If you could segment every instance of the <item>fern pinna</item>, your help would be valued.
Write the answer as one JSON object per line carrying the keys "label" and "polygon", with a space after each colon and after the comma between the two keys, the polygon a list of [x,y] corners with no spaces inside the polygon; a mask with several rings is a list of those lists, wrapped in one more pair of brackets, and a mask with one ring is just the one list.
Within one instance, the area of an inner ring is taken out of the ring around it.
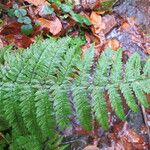
{"label": "fern pinna", "polygon": [[[150,59],[148,59],[142,68],[140,62],[140,57],[137,53],[132,55],[126,64],[122,64],[122,50],[113,51],[107,48],[101,55],[96,64],[96,68],[93,75],[94,77],[91,81],[91,69],[94,59],[94,48],[91,46],[81,58],[80,55],[80,46],[84,43],[78,38],[72,39],[68,37],[57,40],[51,38],[44,41],[39,40],[22,52],[7,52],[4,57],[5,63],[1,65],[0,80],[0,118],[6,119],[12,130],[12,137],[9,142],[9,150],[23,150],[21,149],[31,150],[42,150],[44,146],[47,149],[57,149],[51,146],[57,146],[56,138],[59,142],[58,130],[60,131],[70,126],[71,122],[72,109],[75,108],[76,116],[83,128],[87,130],[93,130],[93,121],[96,117],[97,122],[106,130],[109,126],[107,108],[107,104],[105,98],[105,94],[108,94],[111,105],[117,116],[121,119],[125,119],[125,114],[122,102],[122,94],[127,104],[134,112],[138,111],[138,106],[136,100],[137,98],[144,107],[150,107],[145,95],[145,94],[150,92]],[[71,101],[69,97],[69,91],[72,91],[73,100]]]}

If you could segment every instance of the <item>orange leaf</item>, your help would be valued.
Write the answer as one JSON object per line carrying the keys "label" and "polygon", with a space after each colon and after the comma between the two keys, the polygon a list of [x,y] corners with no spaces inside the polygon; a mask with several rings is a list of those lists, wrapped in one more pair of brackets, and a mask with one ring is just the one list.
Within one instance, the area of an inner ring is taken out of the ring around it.
{"label": "orange leaf", "polygon": [[56,17],[55,16],[54,20],[48,20],[44,18],[40,18],[37,20],[40,24],[42,28],[46,28],[50,30],[48,31],[54,35],[57,35],[59,32],[60,34],[60,32],[62,29],[62,25],[60,20]]}
{"label": "orange leaf", "polygon": [[112,40],[108,40],[108,47],[112,48],[111,49],[116,51],[120,46],[120,44],[118,40],[116,39],[110,39]]}
{"label": "orange leaf", "polygon": [[95,33],[99,33],[106,28],[104,23],[102,21],[102,17],[95,12],[93,11],[90,16],[90,20],[93,25],[94,29],[93,32]]}

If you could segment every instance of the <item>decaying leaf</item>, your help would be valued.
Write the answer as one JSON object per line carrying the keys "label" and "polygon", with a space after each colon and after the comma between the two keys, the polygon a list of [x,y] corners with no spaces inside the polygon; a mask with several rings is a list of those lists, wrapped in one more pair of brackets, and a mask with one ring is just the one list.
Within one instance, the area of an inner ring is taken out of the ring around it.
{"label": "decaying leaf", "polygon": [[55,16],[54,20],[48,20],[44,18],[40,18],[36,20],[40,23],[42,29],[45,28],[49,30],[49,32],[53,34],[54,35],[55,35],[59,34],[62,29],[62,25],[60,20],[56,17]]}
{"label": "decaying leaf", "polygon": [[101,4],[100,0],[81,0],[80,3],[80,5],[82,5],[84,9],[89,9],[89,8],[93,10],[94,9],[99,8]]}
{"label": "decaying leaf", "polygon": [[91,22],[93,26],[92,30],[93,29],[92,31],[97,34],[101,32],[102,32],[102,29],[103,31],[106,27],[104,23],[102,21],[102,17],[95,12],[93,11],[90,16],[90,18]]}
{"label": "decaying leaf", "polygon": [[36,6],[42,5],[45,4],[50,4],[45,0],[24,0],[27,2]]}
{"label": "decaying leaf", "polygon": [[29,37],[23,34],[21,34],[21,24],[17,22],[13,21],[12,23],[10,20],[10,22],[3,26],[1,30],[0,31],[1,38],[4,45],[5,47],[7,42],[7,44],[12,44],[19,48],[26,48],[33,42],[32,38]]}
{"label": "decaying leaf", "polygon": [[21,34],[13,35],[15,34],[10,34],[6,36],[5,37],[9,44],[12,44],[19,48],[26,48],[30,46],[30,44],[35,40],[30,40],[32,39],[28,37],[25,35]]}
{"label": "decaying leaf", "polygon": [[86,147],[82,150],[99,150],[99,148],[98,147],[93,145],[90,145]]}
{"label": "decaying leaf", "polygon": [[107,149],[109,150],[122,150],[120,149],[129,150],[143,150],[148,148],[148,146],[144,140],[144,138],[138,133],[132,129],[128,127],[128,125],[126,121],[123,125],[122,123],[120,124],[116,124],[114,127],[113,133],[109,134],[110,137],[112,142],[111,145],[112,146]]}
{"label": "decaying leaf", "polygon": [[118,40],[114,38],[115,39],[112,39],[108,40],[107,46],[114,50],[117,50],[120,46],[120,44]]}
{"label": "decaying leaf", "polygon": [[112,15],[106,15],[102,17],[102,21],[106,26],[107,27],[103,30],[104,34],[106,34],[110,32],[117,24],[117,22],[114,16]]}

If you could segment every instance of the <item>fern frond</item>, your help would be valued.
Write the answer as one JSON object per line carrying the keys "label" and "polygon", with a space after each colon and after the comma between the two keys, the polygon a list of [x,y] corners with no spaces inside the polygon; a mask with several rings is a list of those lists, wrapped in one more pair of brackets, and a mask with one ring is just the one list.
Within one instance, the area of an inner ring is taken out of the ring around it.
{"label": "fern frond", "polygon": [[120,49],[119,48],[115,54],[114,58],[112,58],[113,62],[112,63],[112,67],[110,76],[111,80],[112,83],[116,83],[120,81],[122,77],[122,50]]}
{"label": "fern frond", "polygon": [[88,99],[87,96],[88,92],[84,89],[89,86],[88,80],[88,76],[90,72],[90,70],[92,63],[94,55],[94,50],[92,46],[91,48],[87,49],[87,50],[82,60],[78,62],[77,63],[77,67],[79,70],[79,76],[77,76],[74,82],[73,91],[74,100],[74,104],[76,109],[77,114],[77,118],[79,119],[81,126],[85,128],[87,130],[92,130],[92,122],[91,107]]}
{"label": "fern frond", "polygon": [[121,97],[119,94],[119,93],[115,87],[113,86],[108,86],[107,89],[108,87],[108,92],[110,100],[112,107],[115,111],[117,116],[121,119],[124,120],[125,119],[125,115],[122,102]]}
{"label": "fern frond", "polygon": [[42,148],[41,144],[39,142],[35,136],[18,136],[16,139],[14,136],[14,140],[13,138],[12,143],[9,148],[11,150],[20,150],[24,149],[29,150],[34,150],[32,149],[37,150],[41,150]]}
{"label": "fern frond", "polygon": [[150,74],[150,59],[149,57],[145,64],[143,69],[144,75],[144,76],[148,76],[149,78]]}
{"label": "fern frond", "polygon": [[126,83],[122,83],[124,84],[120,84],[120,89],[129,107],[132,111],[137,112],[138,110],[138,105],[136,103],[135,98],[133,94],[132,88],[131,88],[130,84]]}
{"label": "fern frond", "polygon": [[134,91],[136,96],[141,103],[144,107],[149,108],[149,104],[147,100],[146,96],[144,92],[140,87],[140,86],[139,82],[134,82],[136,83],[132,83],[131,85],[133,89],[133,91]]}
{"label": "fern frond", "polygon": [[125,80],[128,81],[137,80],[139,78],[140,78],[141,73],[140,75],[141,69],[140,60],[140,56],[136,53],[132,55],[129,59],[126,65],[125,76]]}
{"label": "fern frond", "polygon": [[56,122],[57,120],[58,125],[60,128],[61,129],[68,127],[69,123],[70,123],[69,116],[71,113],[71,105],[68,99],[67,93],[68,92],[61,87],[62,86],[58,87],[60,86],[55,86],[55,89],[53,93],[54,97],[54,104],[53,104],[56,117]]}
{"label": "fern frond", "polygon": [[[97,122],[104,128],[107,129],[109,125],[108,120],[107,103],[105,100],[105,94],[108,94],[111,105],[117,116],[122,119],[125,119],[125,115],[122,100],[122,95],[130,109],[136,112],[138,109],[138,104],[135,98],[136,97],[141,104],[147,108],[149,107],[149,103],[146,98],[146,94],[150,94],[150,59],[146,60],[144,67],[141,66],[140,56],[136,53],[131,56],[126,64],[122,64],[122,50],[114,51],[108,49],[103,52],[96,64],[95,70],[91,72],[91,67],[93,64],[94,52],[94,48],[90,47],[85,53],[82,58],[80,56],[81,46],[83,42],[78,38],[72,38],[67,37],[58,40],[50,39],[43,41],[38,40],[29,48],[21,52],[14,52],[6,51],[3,57],[3,63],[0,68],[0,117],[5,118],[12,130],[10,149],[23,150],[21,149],[29,150],[33,147],[38,150],[44,149],[45,147],[49,150],[56,144],[58,149],[59,145],[56,141],[60,142],[58,134],[59,131],[68,128],[71,123],[72,108],[75,108],[75,114],[82,127],[87,130],[93,130],[93,121],[96,117]],[[72,99],[69,98],[71,92]],[[33,138],[33,142],[29,140]]]}
{"label": "fern frond", "polygon": [[106,86],[109,82],[110,81],[109,76],[109,71],[111,67],[112,62],[111,59],[113,54],[111,50],[110,49],[106,49],[106,51],[102,53],[99,59],[97,64],[96,69],[94,76],[94,82],[93,80],[94,85],[101,86]]}
{"label": "fern frond", "polygon": [[147,94],[149,94],[150,92],[150,79],[145,79],[147,80],[139,81],[139,87]]}
{"label": "fern frond", "polygon": [[42,136],[46,138],[51,136],[55,137],[56,134],[54,128],[55,130],[56,124],[56,123],[53,112],[54,112],[53,108],[53,104],[51,100],[50,99],[49,92],[46,90],[38,90],[35,94],[35,105],[36,109],[35,113],[36,111],[36,116],[37,122],[40,128],[41,128]]}
{"label": "fern frond", "polygon": [[10,86],[9,83],[5,83],[4,85],[3,83],[2,89],[2,93],[1,97],[3,101],[3,107],[4,105],[3,112],[4,110],[4,115],[8,121],[10,125],[11,126],[12,126],[16,133],[17,132],[19,134],[27,132],[26,131],[26,129],[24,125],[23,119],[21,115],[21,109],[17,106],[19,105],[18,98],[18,93],[17,88],[13,85]]}
{"label": "fern frond", "polygon": [[93,110],[95,114],[97,120],[100,125],[103,125],[101,126],[105,129],[108,129],[109,125],[108,120],[108,114],[106,102],[104,96],[104,90],[97,88],[98,89],[94,88],[92,94],[92,102]]}

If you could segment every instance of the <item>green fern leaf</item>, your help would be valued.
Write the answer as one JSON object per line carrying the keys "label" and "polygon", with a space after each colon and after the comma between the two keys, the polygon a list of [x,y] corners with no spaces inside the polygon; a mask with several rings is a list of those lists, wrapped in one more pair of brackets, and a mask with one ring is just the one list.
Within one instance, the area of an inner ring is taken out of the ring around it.
{"label": "green fern leaf", "polygon": [[85,89],[87,86],[88,88],[88,76],[90,71],[90,67],[91,67],[94,55],[94,50],[92,46],[91,48],[87,49],[87,50],[82,60],[77,63],[77,67],[79,70],[79,76],[75,79],[74,84],[73,90],[74,102],[77,114],[77,116],[80,122],[81,126],[82,126],[87,130],[92,130],[92,122],[91,107],[88,99],[87,98],[87,93]]}
{"label": "green fern leaf", "polygon": [[84,43],[78,38],[72,38],[67,37],[56,40],[51,38],[44,41],[38,40],[27,49],[20,52],[19,51],[13,52],[6,50],[3,56],[3,63],[0,68],[0,119],[4,117],[9,124],[8,126],[12,128],[10,139],[10,150],[19,150],[26,149],[30,150],[35,146],[35,150],[46,149],[58,149],[61,140],[58,135],[59,131],[68,128],[71,124],[72,108],[75,108],[75,114],[81,126],[88,131],[93,129],[93,121],[96,117],[97,122],[106,130],[109,126],[108,120],[107,103],[105,100],[105,94],[109,94],[109,99],[112,107],[117,116],[121,119],[125,119],[125,115],[122,100],[123,96],[127,104],[134,112],[138,111],[138,105],[135,96],[141,104],[147,108],[150,108],[145,94],[150,94],[150,59],[148,58],[145,63],[144,67],[141,67],[141,62],[140,57],[137,53],[132,55],[124,66],[122,62],[122,50],[113,51],[107,48],[101,55],[96,64],[95,68],[91,71],[91,67],[94,63],[94,48],[90,47],[81,58],[80,55],[81,50],[80,46]]}
{"label": "green fern leaf", "polygon": [[93,110],[95,114],[96,118],[100,125],[103,125],[101,126],[105,129],[108,129],[109,126],[108,119],[107,107],[104,96],[104,91],[99,89],[98,87],[98,89],[94,88],[92,94],[92,99],[93,97],[92,102]]}
{"label": "green fern leaf", "polygon": [[132,85],[131,85],[133,89],[133,91],[134,91],[136,96],[141,103],[144,107],[149,108],[149,104],[147,100],[146,96],[144,92],[140,87],[140,86],[139,82],[134,82],[136,83],[132,83]]}
{"label": "green fern leaf", "polygon": [[110,100],[112,107],[115,111],[117,116],[121,119],[124,120],[125,119],[125,115],[122,102],[121,99],[121,98],[118,91],[117,90],[114,86],[108,86],[107,89],[108,87],[108,92]]}
{"label": "green fern leaf", "polygon": [[120,88],[122,93],[123,93],[124,98],[125,98],[128,105],[132,111],[137,112],[138,110],[138,105],[136,103],[135,98],[133,94],[131,86],[127,83],[122,83],[124,84],[120,84]]}

